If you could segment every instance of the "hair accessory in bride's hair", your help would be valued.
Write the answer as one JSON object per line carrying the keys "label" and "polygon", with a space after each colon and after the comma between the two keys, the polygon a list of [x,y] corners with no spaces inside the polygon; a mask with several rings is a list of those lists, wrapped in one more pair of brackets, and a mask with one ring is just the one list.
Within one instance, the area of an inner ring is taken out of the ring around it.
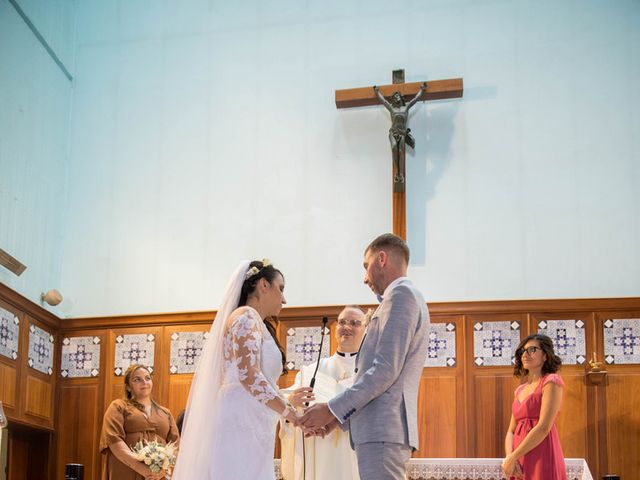
{"label": "hair accessory in bride's hair", "polygon": [[268,258],[263,258],[261,262],[262,266],[259,268],[256,266],[251,267],[246,273],[245,275],[245,279],[248,279],[257,274],[264,268],[272,264],[271,263]]}
{"label": "hair accessory in bride's hair", "polygon": [[257,267],[253,266],[246,272],[245,277],[247,279],[258,273],[259,273],[259,269]]}

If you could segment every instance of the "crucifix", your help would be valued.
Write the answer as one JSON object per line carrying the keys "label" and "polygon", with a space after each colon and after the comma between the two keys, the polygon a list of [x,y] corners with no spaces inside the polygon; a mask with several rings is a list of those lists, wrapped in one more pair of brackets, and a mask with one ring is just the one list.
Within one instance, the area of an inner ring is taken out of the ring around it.
{"label": "crucifix", "polygon": [[393,233],[406,240],[406,184],[405,163],[406,145],[415,148],[415,141],[408,126],[408,116],[410,108],[419,101],[455,98],[460,98],[463,94],[463,82],[462,78],[421,82],[404,83],[404,70],[394,70],[392,76],[392,84],[377,86],[338,90],[335,91],[335,102],[338,109],[382,104],[390,112],[392,124],[389,133],[392,156],[393,202]]}

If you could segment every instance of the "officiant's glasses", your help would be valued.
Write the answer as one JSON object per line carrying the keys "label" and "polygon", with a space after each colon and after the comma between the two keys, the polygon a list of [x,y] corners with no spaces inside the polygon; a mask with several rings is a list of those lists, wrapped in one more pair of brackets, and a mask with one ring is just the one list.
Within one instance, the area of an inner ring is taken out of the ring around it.
{"label": "officiant's glasses", "polygon": [[526,352],[529,356],[533,356],[538,350],[542,350],[541,347],[535,346],[531,346],[527,348],[522,348],[518,350],[517,354],[520,356],[524,355]]}
{"label": "officiant's glasses", "polygon": [[355,320],[337,319],[337,324],[342,327],[349,325],[349,326],[353,328],[362,326],[362,320]]}

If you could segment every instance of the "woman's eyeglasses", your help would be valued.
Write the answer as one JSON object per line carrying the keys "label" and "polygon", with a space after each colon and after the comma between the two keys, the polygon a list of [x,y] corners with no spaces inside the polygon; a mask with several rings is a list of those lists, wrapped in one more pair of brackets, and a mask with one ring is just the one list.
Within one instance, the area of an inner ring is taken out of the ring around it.
{"label": "woman's eyeglasses", "polygon": [[517,354],[520,356],[524,355],[526,352],[529,356],[533,356],[538,350],[542,350],[541,347],[533,346],[531,346],[527,348],[522,348],[518,350]]}
{"label": "woman's eyeglasses", "polygon": [[362,326],[362,320],[355,320],[337,319],[337,324],[342,327],[349,325],[353,328]]}

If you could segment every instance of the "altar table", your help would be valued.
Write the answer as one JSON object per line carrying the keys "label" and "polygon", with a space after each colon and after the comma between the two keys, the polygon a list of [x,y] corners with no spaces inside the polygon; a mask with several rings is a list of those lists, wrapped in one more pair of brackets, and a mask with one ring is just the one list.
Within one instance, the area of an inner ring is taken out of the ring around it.
{"label": "altar table", "polygon": [[[407,480],[507,480],[500,468],[502,458],[412,458],[407,465]],[[584,459],[565,459],[567,471],[567,480],[594,480]],[[280,460],[275,459],[276,479],[282,480],[280,469]]]}

